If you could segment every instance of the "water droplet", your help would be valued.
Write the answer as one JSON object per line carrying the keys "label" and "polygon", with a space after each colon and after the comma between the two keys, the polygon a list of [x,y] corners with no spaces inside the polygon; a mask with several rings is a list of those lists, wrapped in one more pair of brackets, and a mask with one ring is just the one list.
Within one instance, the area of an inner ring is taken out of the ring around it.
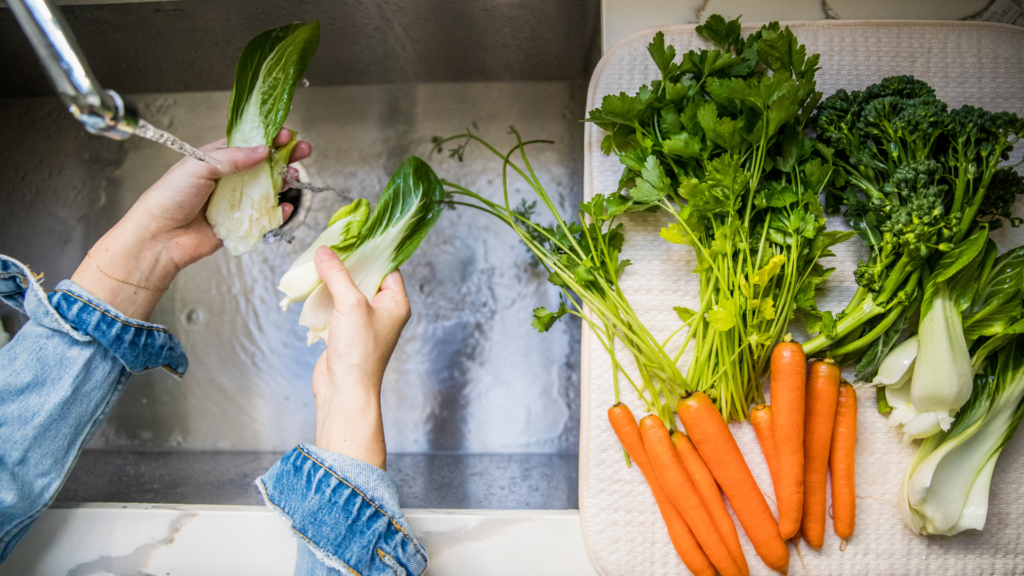
{"label": "water droplet", "polygon": [[198,325],[202,323],[204,318],[203,312],[198,309],[192,308],[185,312],[184,321],[187,325],[194,326]]}
{"label": "water droplet", "polygon": [[309,87],[310,83],[307,78],[303,78],[300,82],[300,86],[303,88]]}

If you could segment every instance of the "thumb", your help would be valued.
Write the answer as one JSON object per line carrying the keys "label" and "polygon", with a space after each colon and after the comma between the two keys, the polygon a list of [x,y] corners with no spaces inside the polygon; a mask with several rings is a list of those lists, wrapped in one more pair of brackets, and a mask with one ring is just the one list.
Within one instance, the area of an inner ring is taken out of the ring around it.
{"label": "thumb", "polygon": [[269,153],[269,148],[265,145],[253,147],[217,147],[210,145],[200,149],[206,156],[209,162],[203,162],[190,158],[186,158],[176,167],[192,177],[209,180],[216,180],[221,177],[240,172],[254,167],[265,161]]}
{"label": "thumb", "polygon": [[214,162],[201,164],[210,167],[211,172],[216,172],[216,178],[232,174],[255,167],[266,159],[269,153],[269,147],[265,145],[251,147],[240,147],[220,148],[204,153]]}
{"label": "thumb", "polygon": [[333,297],[336,308],[341,308],[361,301],[365,304],[366,298],[361,293],[338,256],[328,246],[321,246],[316,251],[314,259],[319,277],[327,286]]}

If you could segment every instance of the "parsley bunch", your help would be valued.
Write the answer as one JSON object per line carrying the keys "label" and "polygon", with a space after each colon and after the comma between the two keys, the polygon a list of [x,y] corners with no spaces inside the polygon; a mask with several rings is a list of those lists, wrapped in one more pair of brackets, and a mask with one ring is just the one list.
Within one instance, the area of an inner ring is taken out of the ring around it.
{"label": "parsley bunch", "polygon": [[693,357],[686,375],[690,386],[711,396],[726,419],[745,419],[751,404],[763,401],[760,382],[772,349],[796,312],[815,320],[821,316],[814,304],[815,291],[833,269],[824,269],[817,260],[834,254],[828,249],[853,234],[826,230],[819,196],[834,176],[831,155],[803,134],[822,94],[814,89],[819,55],[808,55],[789,28],[774,22],[743,38],[739,21],[713,15],[696,31],[716,48],[688,52],[677,62],[675,48],[667,45],[659,31],[647,48],[661,75],[634,95],[608,95],[587,119],[608,133],[602,141],[603,153],[617,155],[624,167],[617,195],[627,194],[635,204],[665,210],[674,220],[660,232],[665,240],[694,248],[700,285],[698,310],[675,308],[688,331],[675,360],[693,343]]}

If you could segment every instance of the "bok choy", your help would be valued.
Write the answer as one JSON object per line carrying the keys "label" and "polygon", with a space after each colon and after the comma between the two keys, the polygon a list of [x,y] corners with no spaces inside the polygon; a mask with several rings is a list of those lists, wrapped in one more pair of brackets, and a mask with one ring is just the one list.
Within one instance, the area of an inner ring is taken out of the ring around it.
{"label": "bok choy", "polygon": [[292,303],[305,301],[298,323],[308,328],[307,344],[311,345],[318,340],[326,341],[333,310],[333,299],[327,285],[321,282],[313,261],[314,252],[321,246],[329,246],[343,261],[354,283],[368,300],[372,300],[384,278],[410,258],[436,222],[443,208],[446,194],[440,181],[429,165],[416,156],[404,160],[389,181],[372,213],[367,202],[360,199],[336,212],[325,230],[308,249],[299,256],[282,278],[278,287],[287,297],[280,303],[285,310]]}
{"label": "bok choy", "polygon": [[936,435],[925,441],[905,475],[902,485],[900,503],[905,521],[916,533],[952,535],[964,530],[984,528],[988,507],[989,491],[995,464],[1001,452],[1019,425],[1024,412],[1024,338],[1012,336],[974,380],[972,395],[949,432]]}
{"label": "bok choy", "polygon": [[1017,326],[1024,311],[1024,246],[997,256],[996,244],[987,238],[984,226],[942,258],[926,284],[921,320],[916,335],[896,347],[881,363],[873,383],[884,387],[885,403],[892,409],[890,425],[903,425],[904,439],[926,438],[942,431],[948,431],[975,388],[975,375],[987,358]]}
{"label": "bok choy", "polygon": [[[319,41],[319,22],[312,21],[308,23],[296,23],[269,30],[254,37],[244,48],[236,68],[235,81],[230,103],[227,128],[228,147],[248,147],[272,144],[287,118],[296,86],[308,67]],[[283,181],[282,173],[297,141],[294,133],[291,142],[273,151],[265,162],[254,168],[221,178],[212,194],[207,211],[207,219],[232,255],[237,256],[254,248],[267,232],[281,226],[284,216],[278,202],[278,193]]]}
{"label": "bok choy", "polygon": [[[998,255],[994,241],[985,239],[986,231],[981,229],[942,258],[926,284],[919,333],[894,348],[881,362],[874,383],[885,387],[883,407],[891,409],[890,425],[903,425],[904,439],[926,438],[905,474],[901,487],[900,506],[906,523],[917,533],[951,535],[969,529],[983,529],[987,513],[989,489],[996,460],[1024,416],[1024,245]],[[929,350],[924,344],[927,338],[940,343]],[[969,381],[963,398],[965,373]],[[967,360],[961,357],[971,351]]]}

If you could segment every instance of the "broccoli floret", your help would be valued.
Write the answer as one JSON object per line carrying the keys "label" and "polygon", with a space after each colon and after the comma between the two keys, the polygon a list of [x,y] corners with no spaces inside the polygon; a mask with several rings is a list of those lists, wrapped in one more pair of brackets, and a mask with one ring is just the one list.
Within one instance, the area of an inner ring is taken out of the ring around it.
{"label": "broccoli floret", "polygon": [[872,292],[878,292],[882,287],[882,280],[878,270],[874,267],[860,260],[854,272],[855,281],[858,285]]}
{"label": "broccoli floret", "polygon": [[859,286],[869,293],[874,305],[890,305],[897,301],[909,302],[914,290],[909,279],[922,277],[917,267],[925,265],[936,251],[949,252],[982,222],[995,229],[1004,219],[1017,226],[1024,222],[1012,216],[1013,201],[1024,192],[1024,178],[1001,165],[1024,134],[1024,120],[1012,113],[987,111],[967,105],[951,111],[928,84],[911,76],[893,76],[859,91],[848,92],[841,90],[821,102],[813,118],[817,138],[829,146],[833,163],[841,175],[825,194],[830,202],[841,201],[848,222],[872,251],[871,264],[860,263],[854,275]]}
{"label": "broccoli floret", "polygon": [[926,82],[916,79],[911,75],[886,77],[880,82],[870,86],[860,93],[865,100],[872,100],[892,96],[911,99],[925,97],[935,97],[935,91]]}
{"label": "broccoli floret", "polygon": [[882,231],[890,232],[901,248],[913,256],[926,257],[932,248],[945,239],[941,229],[948,224],[944,210],[945,196],[948,187],[940,185],[930,185],[903,193],[905,203],[892,211],[890,220],[881,226]]}
{"label": "broccoli floret", "polygon": [[905,195],[923,187],[934,184],[941,175],[942,167],[939,163],[931,159],[925,159],[900,165],[893,174],[887,186],[886,191],[898,191]]}
{"label": "broccoli floret", "polygon": [[996,170],[981,203],[977,220],[988,223],[990,229],[1000,228],[1004,219],[1009,222],[1012,227],[1019,227],[1024,221],[1020,217],[1012,216],[1012,208],[1017,196],[1024,195],[1024,177],[1016,173],[1012,168],[1006,167]]}

